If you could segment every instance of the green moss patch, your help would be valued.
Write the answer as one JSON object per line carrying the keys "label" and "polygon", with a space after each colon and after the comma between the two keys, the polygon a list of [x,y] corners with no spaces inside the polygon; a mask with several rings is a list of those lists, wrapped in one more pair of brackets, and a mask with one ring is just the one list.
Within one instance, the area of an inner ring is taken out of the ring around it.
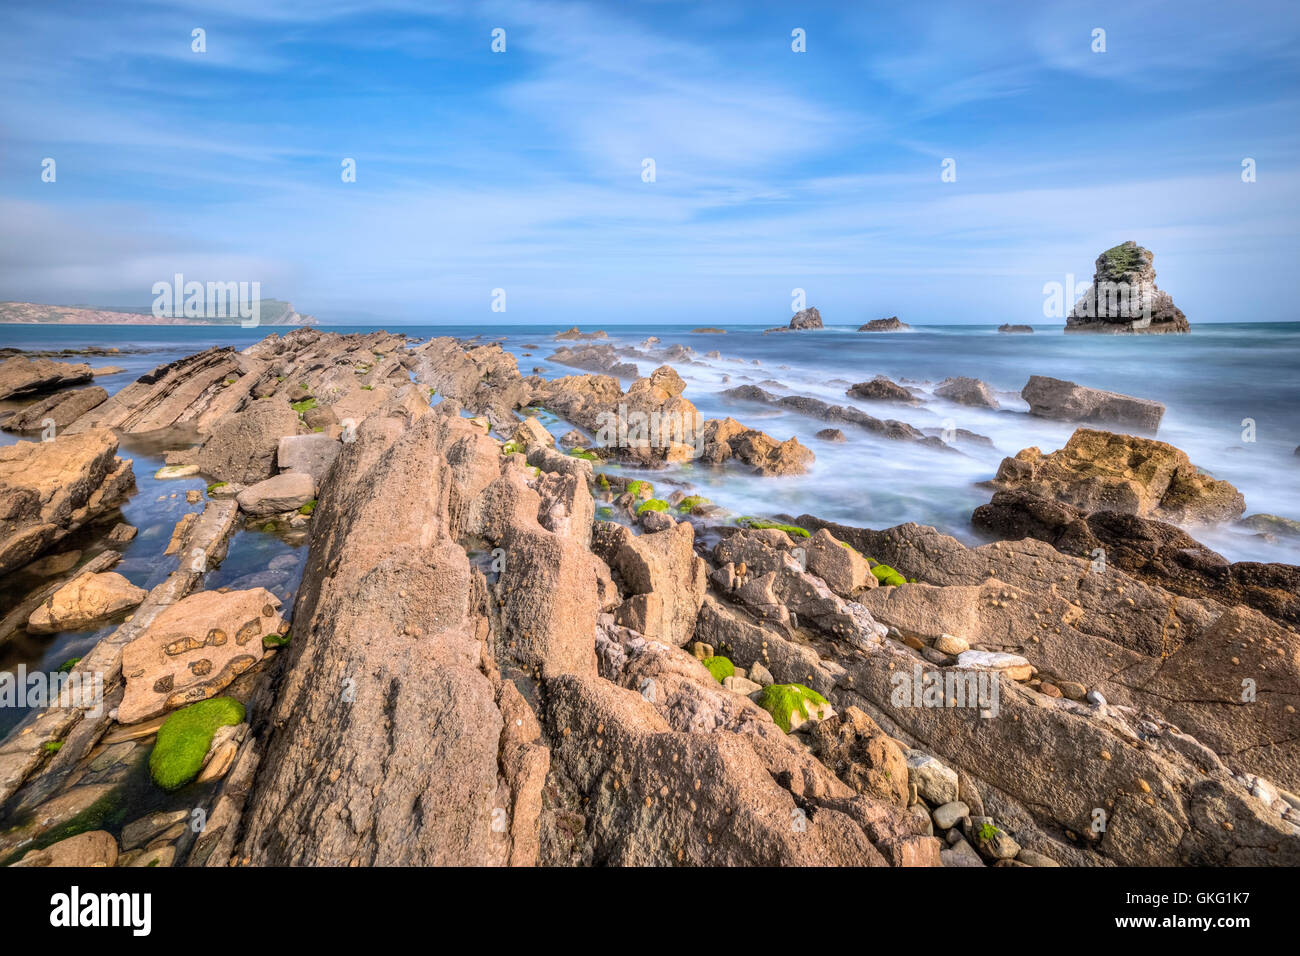
{"label": "green moss patch", "polygon": [[245,709],[242,703],[230,697],[218,697],[192,704],[172,713],[159,729],[155,745],[149,759],[149,768],[153,782],[163,790],[172,791],[178,789],[191,781],[198,775],[215,733],[220,727],[240,724],[244,721]]}
{"label": "green moss patch", "polygon": [[807,530],[800,527],[764,519],[760,519],[749,516],[742,516],[736,520],[741,526],[756,530],[765,530],[772,529],[781,530],[791,537],[810,538],[810,534]]}
{"label": "green moss patch", "polygon": [[501,451],[503,455],[520,454],[525,453],[525,446],[523,442],[513,439],[503,443]]}
{"label": "green moss patch", "polygon": [[579,448],[575,448],[568,451],[569,456],[593,462],[601,460],[596,454]]}
{"label": "green moss patch", "polygon": [[757,700],[758,705],[768,711],[778,725],[787,733],[791,733],[792,715],[797,714],[806,720],[812,717],[814,712],[828,705],[828,701],[814,690],[798,683],[789,684],[772,684],[765,687]]}
{"label": "green moss patch", "polygon": [[317,504],[317,499],[313,499],[301,505],[297,510],[299,514],[306,516],[310,516],[314,511]]}
{"label": "green moss patch", "polygon": [[711,503],[709,499],[703,496],[694,495],[686,497],[676,506],[679,513],[688,515],[692,513],[696,507],[709,504]]}
{"label": "green moss patch", "polygon": [[63,673],[68,673],[72,671],[75,666],[79,663],[82,658],[80,657],[75,657],[67,660],[58,668],[58,672]]}
{"label": "green moss patch", "polygon": [[727,658],[723,656],[712,656],[702,660],[703,664],[720,684],[728,677],[734,676],[735,670],[733,663]]}
{"label": "green moss patch", "polygon": [[223,487],[227,486],[227,482],[223,481],[217,481],[207,486],[207,492],[210,497],[214,491]]}
{"label": "green moss patch", "polygon": [[637,479],[630,481],[626,487],[626,492],[635,497],[648,497],[653,495],[654,490],[651,482]]}
{"label": "green moss patch", "polygon": [[1115,277],[1140,269],[1142,258],[1137,247],[1121,244],[1105,251],[1102,255],[1105,260],[1107,274]]}
{"label": "green moss patch", "polygon": [[907,581],[901,574],[891,567],[881,564],[877,564],[871,568],[873,574],[881,584],[889,586],[899,586],[908,583]]}
{"label": "green moss patch", "polygon": [[317,406],[317,400],[313,397],[290,403],[291,409],[300,415]]}
{"label": "green moss patch", "polygon": [[262,640],[264,648],[269,649],[287,646],[290,642],[291,638],[291,632],[288,632],[283,635],[273,633],[264,635]]}
{"label": "green moss patch", "polygon": [[669,506],[666,501],[653,498],[643,502],[637,507],[636,511],[637,515],[647,511],[667,512]]}

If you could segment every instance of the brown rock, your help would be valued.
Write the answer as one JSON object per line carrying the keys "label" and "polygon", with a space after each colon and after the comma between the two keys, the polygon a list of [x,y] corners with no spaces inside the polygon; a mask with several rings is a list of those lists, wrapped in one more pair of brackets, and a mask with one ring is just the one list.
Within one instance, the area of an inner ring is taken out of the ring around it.
{"label": "brown rock", "polygon": [[238,676],[263,658],[263,636],[277,633],[282,622],[279,599],[261,587],[248,590],[223,592],[205,591],[193,594],[162,610],[142,634],[122,649],[122,670],[127,686],[116,717],[120,723],[131,724],[193,702],[213,697]]}
{"label": "brown rock", "polygon": [[1181,450],[1155,440],[1083,428],[1077,429],[1065,447],[1046,456],[1036,448],[1024,449],[1013,458],[1004,459],[993,482],[1001,490],[1020,491],[1068,504],[1086,511],[1116,511],[1175,522],[1211,523],[1238,518],[1245,510],[1244,498],[1231,484],[1202,475]]}
{"label": "brown rock", "polygon": [[27,630],[34,634],[48,634],[64,631],[85,630],[141,603],[149,592],[132,585],[123,575],[113,572],[81,574],[54,592],[28,619]]}
{"label": "brown rock", "polygon": [[850,706],[842,713],[814,725],[811,735],[814,748],[820,759],[841,779],[857,792],[874,796],[900,807],[906,807],[908,799],[908,771],[906,759],[901,749],[868,715],[858,708]]}
{"label": "brown rock", "polygon": [[1071,382],[1044,376],[1035,375],[1030,377],[1020,395],[1030,406],[1030,413],[1034,416],[1066,421],[1099,424],[1110,424],[1139,429],[1153,433],[1157,430],[1166,407],[1160,402],[1082,386]]}
{"label": "brown rock", "polygon": [[21,355],[17,355],[0,362],[0,400],[37,394],[71,385],[83,384],[91,381],[93,376],[89,365],[61,363],[42,358],[33,360]]}

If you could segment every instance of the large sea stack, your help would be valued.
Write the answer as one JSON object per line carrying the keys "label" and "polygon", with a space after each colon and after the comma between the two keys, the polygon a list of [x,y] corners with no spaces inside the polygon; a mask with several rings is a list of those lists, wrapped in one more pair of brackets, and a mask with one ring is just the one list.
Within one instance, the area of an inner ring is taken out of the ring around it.
{"label": "large sea stack", "polygon": [[1152,253],[1131,240],[1104,251],[1096,260],[1093,282],[1075,304],[1067,320],[1065,332],[1150,333],[1184,333],[1191,330],[1183,312],[1175,306],[1170,295],[1156,288]]}

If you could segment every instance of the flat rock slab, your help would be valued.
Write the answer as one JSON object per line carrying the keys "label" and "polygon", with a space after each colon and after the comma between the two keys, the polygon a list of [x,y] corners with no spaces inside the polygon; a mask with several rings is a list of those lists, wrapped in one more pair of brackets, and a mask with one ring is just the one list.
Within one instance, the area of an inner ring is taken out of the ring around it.
{"label": "flat rock slab", "polygon": [[122,648],[122,667],[127,686],[116,718],[124,725],[137,722],[193,702],[215,696],[238,676],[263,658],[262,637],[278,632],[282,622],[279,599],[263,588],[229,592],[203,591],[192,595],[161,611],[144,633]]}
{"label": "flat rock slab", "polygon": [[341,448],[341,441],[323,432],[307,435],[287,435],[280,438],[277,453],[277,463],[279,468],[287,472],[298,472],[310,475],[318,489],[321,485]]}
{"label": "flat rock slab", "polygon": [[1030,406],[1030,411],[1034,416],[1071,422],[1120,425],[1138,428],[1154,433],[1158,428],[1166,407],[1161,402],[1078,385],[1072,382],[1045,376],[1033,375],[1022,390],[1021,396]]}
{"label": "flat rock slab", "polygon": [[89,365],[61,363],[45,359],[32,360],[22,356],[14,356],[0,363],[0,399],[40,393],[71,385],[91,382],[93,375]]}
{"label": "flat rock slab", "polygon": [[311,501],[315,495],[315,483],[310,473],[286,472],[250,486],[239,493],[237,499],[240,509],[247,514],[257,516],[276,514],[294,510]]}
{"label": "flat rock slab", "polygon": [[131,584],[124,576],[115,572],[82,574],[58,589],[33,612],[27,623],[27,630],[34,634],[49,634],[64,631],[84,630],[121,612],[137,606],[144,600],[148,592]]}

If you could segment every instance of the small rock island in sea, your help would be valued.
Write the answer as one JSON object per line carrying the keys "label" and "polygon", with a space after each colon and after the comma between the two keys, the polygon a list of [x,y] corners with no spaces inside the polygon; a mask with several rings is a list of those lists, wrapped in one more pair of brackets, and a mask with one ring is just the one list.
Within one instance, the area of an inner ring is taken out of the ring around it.
{"label": "small rock island in sea", "polygon": [[1190,328],[1184,313],[1175,306],[1170,295],[1156,288],[1152,253],[1131,240],[1104,251],[1096,260],[1093,282],[1075,304],[1066,322],[1065,332],[1140,333],[1187,333]]}
{"label": "small rock island in sea", "polygon": [[786,327],[776,327],[765,330],[765,332],[774,332],[795,331],[824,328],[818,308],[810,307],[795,313]]}
{"label": "small rock island in sea", "polygon": [[909,325],[900,321],[896,315],[892,317],[884,318],[873,320],[859,327],[858,332],[886,332],[903,331],[911,329]]}

